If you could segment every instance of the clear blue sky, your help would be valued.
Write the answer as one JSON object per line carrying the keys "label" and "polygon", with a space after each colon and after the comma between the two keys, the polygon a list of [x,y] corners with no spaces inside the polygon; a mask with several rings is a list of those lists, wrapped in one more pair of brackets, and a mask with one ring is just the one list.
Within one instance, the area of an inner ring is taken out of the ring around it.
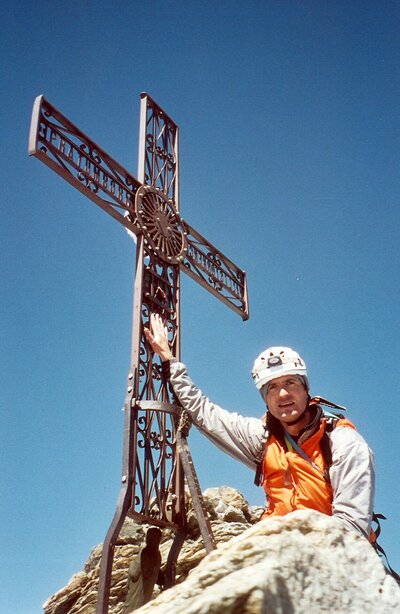
{"label": "clear blue sky", "polygon": [[[399,506],[399,274],[399,47],[400,1],[178,1],[15,1],[2,8],[2,92],[1,357],[1,526],[1,614],[38,614],[44,601],[81,569],[92,547],[102,541],[113,515],[120,483],[124,389],[129,366],[134,246],[122,227],[26,151],[32,101],[42,94],[136,176],[140,91],[148,91],[181,127],[181,211],[184,218],[248,272],[251,318],[246,323],[187,277],[183,279],[183,357],[194,379],[216,403],[248,415],[261,415],[264,409],[249,375],[255,356],[270,344],[291,345],[307,360],[312,391],[347,406],[348,413],[375,452],[377,471],[376,510],[388,516],[381,539],[395,568],[400,569]],[[193,432],[190,440],[202,487],[229,484],[242,491],[250,503],[263,503],[263,493],[252,484],[253,475]]]}

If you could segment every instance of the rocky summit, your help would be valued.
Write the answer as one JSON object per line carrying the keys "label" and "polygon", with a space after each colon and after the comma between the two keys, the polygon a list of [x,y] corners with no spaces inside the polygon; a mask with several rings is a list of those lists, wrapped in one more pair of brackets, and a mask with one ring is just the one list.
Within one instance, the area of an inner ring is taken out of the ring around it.
{"label": "rocky summit", "polygon": [[[393,614],[400,611],[400,588],[391,576],[387,575],[379,557],[362,535],[344,529],[340,521],[311,510],[296,511],[284,517],[259,520],[263,508],[249,506],[241,494],[230,487],[206,489],[204,496],[218,549],[206,555],[193,510],[189,510],[189,535],[181,551],[177,567],[176,586],[162,593],[156,584],[151,601],[134,612],[140,614],[262,614],[317,614],[325,612],[341,614]],[[74,576],[67,586],[48,599],[44,606],[44,614],[95,614],[101,546],[95,546],[83,570]],[[129,569],[144,546],[146,527],[127,519],[121,531],[115,553],[109,614],[130,614],[132,610],[125,603],[127,599]],[[160,547],[164,566],[174,534],[164,530]]]}

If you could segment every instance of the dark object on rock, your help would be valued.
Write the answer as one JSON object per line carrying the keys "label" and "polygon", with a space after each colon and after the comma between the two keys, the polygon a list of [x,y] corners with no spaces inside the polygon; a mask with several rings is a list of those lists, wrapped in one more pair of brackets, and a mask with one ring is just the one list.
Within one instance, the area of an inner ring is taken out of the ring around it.
{"label": "dark object on rock", "polygon": [[149,528],[146,535],[146,545],[140,553],[133,559],[129,568],[127,595],[124,606],[123,614],[129,614],[146,603],[151,599],[155,583],[159,580],[161,561],[161,556],[159,551],[159,547],[162,536],[160,529],[156,528]]}

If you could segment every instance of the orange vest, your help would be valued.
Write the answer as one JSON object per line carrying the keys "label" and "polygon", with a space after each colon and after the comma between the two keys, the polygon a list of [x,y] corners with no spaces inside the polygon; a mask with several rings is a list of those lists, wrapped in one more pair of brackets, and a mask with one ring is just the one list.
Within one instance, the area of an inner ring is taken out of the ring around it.
{"label": "orange vest", "polygon": [[[318,430],[300,446],[319,469],[313,467],[309,461],[302,458],[297,451],[286,451],[282,444],[271,434],[268,440],[263,461],[263,485],[268,501],[268,507],[262,518],[274,515],[282,516],[297,509],[313,509],[328,515],[332,515],[332,489],[330,484],[323,474],[327,467],[321,448],[321,440],[325,432],[327,420],[323,418]],[[337,425],[355,428],[353,424],[346,419],[339,419]]]}

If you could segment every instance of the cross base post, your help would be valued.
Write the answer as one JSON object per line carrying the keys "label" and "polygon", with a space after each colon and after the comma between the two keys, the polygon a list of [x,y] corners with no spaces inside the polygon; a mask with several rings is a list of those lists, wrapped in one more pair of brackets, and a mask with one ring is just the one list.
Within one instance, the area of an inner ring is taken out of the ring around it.
{"label": "cross base post", "polygon": [[[154,429],[154,414],[159,413],[171,412],[180,418],[175,433],[176,449],[171,474],[179,473],[179,460],[191,494],[194,509],[207,553],[215,549],[216,544],[191,456],[187,439],[188,432],[191,424],[188,416],[180,406],[159,402],[137,402],[133,397],[133,390],[131,384],[133,377],[131,372],[128,377],[128,385],[124,408],[125,414],[122,483],[114,516],[104,541],[100,567],[96,614],[108,614],[115,546],[122,526],[128,515],[139,522],[151,524],[161,528],[169,527],[175,530],[175,537],[168,556],[165,573],[164,588],[169,588],[174,585],[178,557],[187,534],[185,508],[168,522],[168,518],[151,517],[151,502],[147,492],[135,496],[135,486],[150,481],[150,475],[143,479],[141,469],[146,463],[139,460],[140,446],[137,425],[139,410],[144,409],[153,416],[149,424]],[[184,481],[178,479],[174,484],[179,491],[171,498],[184,506]],[[153,472],[152,481],[156,482],[158,470],[154,467],[154,459],[147,463],[151,465]],[[137,513],[135,507],[141,500],[143,508]],[[165,493],[159,491],[159,497],[165,500]],[[159,454],[163,458],[163,450]]]}

